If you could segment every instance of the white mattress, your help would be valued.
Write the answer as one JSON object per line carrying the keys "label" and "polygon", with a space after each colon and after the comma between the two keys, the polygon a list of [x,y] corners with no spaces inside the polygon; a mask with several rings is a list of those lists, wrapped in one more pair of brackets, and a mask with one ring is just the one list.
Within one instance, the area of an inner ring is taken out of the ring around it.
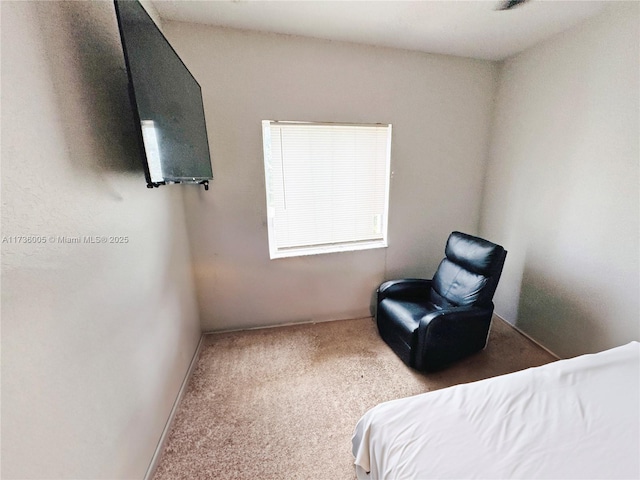
{"label": "white mattress", "polygon": [[633,343],[593,355],[586,355],[507,375],[383,403],[368,411],[357,423],[352,441],[358,479],[459,479],[482,478],[507,479],[523,478],[550,479],[589,479],[640,478],[640,342]]}

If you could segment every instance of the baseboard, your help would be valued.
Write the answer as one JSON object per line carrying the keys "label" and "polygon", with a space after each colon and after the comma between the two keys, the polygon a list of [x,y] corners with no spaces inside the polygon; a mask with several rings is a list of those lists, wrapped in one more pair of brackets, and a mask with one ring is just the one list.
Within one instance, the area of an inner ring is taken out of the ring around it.
{"label": "baseboard", "polygon": [[245,331],[259,330],[292,326],[307,325],[340,321],[356,320],[373,317],[370,315],[356,315],[356,316],[333,318],[334,317],[315,319],[303,320],[294,322],[282,323],[270,325],[255,326],[249,327],[243,327],[215,330],[207,330],[203,332],[203,335],[230,333]]}
{"label": "baseboard", "polygon": [[187,371],[183,380],[160,438],[149,466],[144,476],[144,480],[151,480],[153,477],[158,466],[161,455],[167,442],[169,433],[180,403],[183,397],[196,365],[199,357],[205,336],[206,335],[202,334]]}
{"label": "baseboard", "polygon": [[548,353],[554,357],[559,360],[563,358],[561,357],[543,345],[526,333],[524,332],[516,326],[507,321],[499,315],[494,312],[494,316],[518,332],[518,333],[526,338],[537,346],[544,350]]}

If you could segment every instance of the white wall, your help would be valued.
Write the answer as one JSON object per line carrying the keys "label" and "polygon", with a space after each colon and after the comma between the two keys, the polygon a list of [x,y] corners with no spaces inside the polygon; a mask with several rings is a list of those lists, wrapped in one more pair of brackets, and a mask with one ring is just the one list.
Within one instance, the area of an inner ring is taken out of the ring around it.
{"label": "white wall", "polygon": [[[216,330],[291,322],[367,316],[373,291],[383,279],[404,276],[431,276],[443,256],[446,237],[455,229],[477,234],[481,193],[488,146],[488,135],[497,69],[494,63],[291,36],[266,34],[165,21],[165,33],[202,86],[215,177],[210,192],[187,192],[186,201],[203,329]],[[388,249],[269,260],[261,131],[261,121],[266,119],[378,123],[393,123],[391,194]]]}
{"label": "white wall", "polygon": [[496,295],[497,312],[562,357],[596,351],[639,339],[639,203],[639,79],[640,5],[636,2],[614,3],[601,15],[505,62],[501,70],[485,199],[480,233],[503,243],[509,251],[502,280]]}
{"label": "white wall", "polygon": [[[33,244],[2,242],[2,478],[128,479],[143,478],[200,337],[200,329],[189,256],[180,186],[148,191],[134,142],[133,119],[127,96],[127,81],[112,2],[2,2],[2,238],[26,235],[43,236],[47,243]],[[127,244],[64,244],[50,237],[75,236],[127,236]]]}

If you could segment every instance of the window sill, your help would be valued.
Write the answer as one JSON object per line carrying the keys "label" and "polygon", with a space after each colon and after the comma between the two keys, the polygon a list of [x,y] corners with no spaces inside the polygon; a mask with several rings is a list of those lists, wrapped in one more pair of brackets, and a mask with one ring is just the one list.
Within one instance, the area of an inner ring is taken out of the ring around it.
{"label": "window sill", "polygon": [[388,245],[385,240],[375,240],[377,241],[358,242],[342,244],[304,247],[294,247],[270,252],[270,259],[288,258],[293,257],[333,253],[348,252],[381,248],[386,248]]}

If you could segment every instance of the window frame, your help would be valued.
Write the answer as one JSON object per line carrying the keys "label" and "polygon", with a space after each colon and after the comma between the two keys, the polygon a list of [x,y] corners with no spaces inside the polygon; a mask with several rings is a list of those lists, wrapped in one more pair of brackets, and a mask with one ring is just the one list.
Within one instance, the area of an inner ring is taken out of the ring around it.
{"label": "window frame", "polygon": [[[263,163],[265,178],[265,188],[267,212],[267,224],[270,259],[286,258],[311,255],[357,251],[388,247],[388,220],[391,174],[391,158],[392,124],[380,123],[348,123],[326,122],[262,120],[263,142]],[[384,204],[380,228],[381,232],[381,239],[348,241],[310,245],[303,245],[288,247],[278,247],[276,242],[275,209],[270,203],[270,189],[269,166],[271,151],[271,125],[279,125],[283,126],[292,125],[344,127],[366,127],[377,128],[384,127],[387,133],[385,159],[384,190]],[[265,133],[268,128],[269,134]]]}

